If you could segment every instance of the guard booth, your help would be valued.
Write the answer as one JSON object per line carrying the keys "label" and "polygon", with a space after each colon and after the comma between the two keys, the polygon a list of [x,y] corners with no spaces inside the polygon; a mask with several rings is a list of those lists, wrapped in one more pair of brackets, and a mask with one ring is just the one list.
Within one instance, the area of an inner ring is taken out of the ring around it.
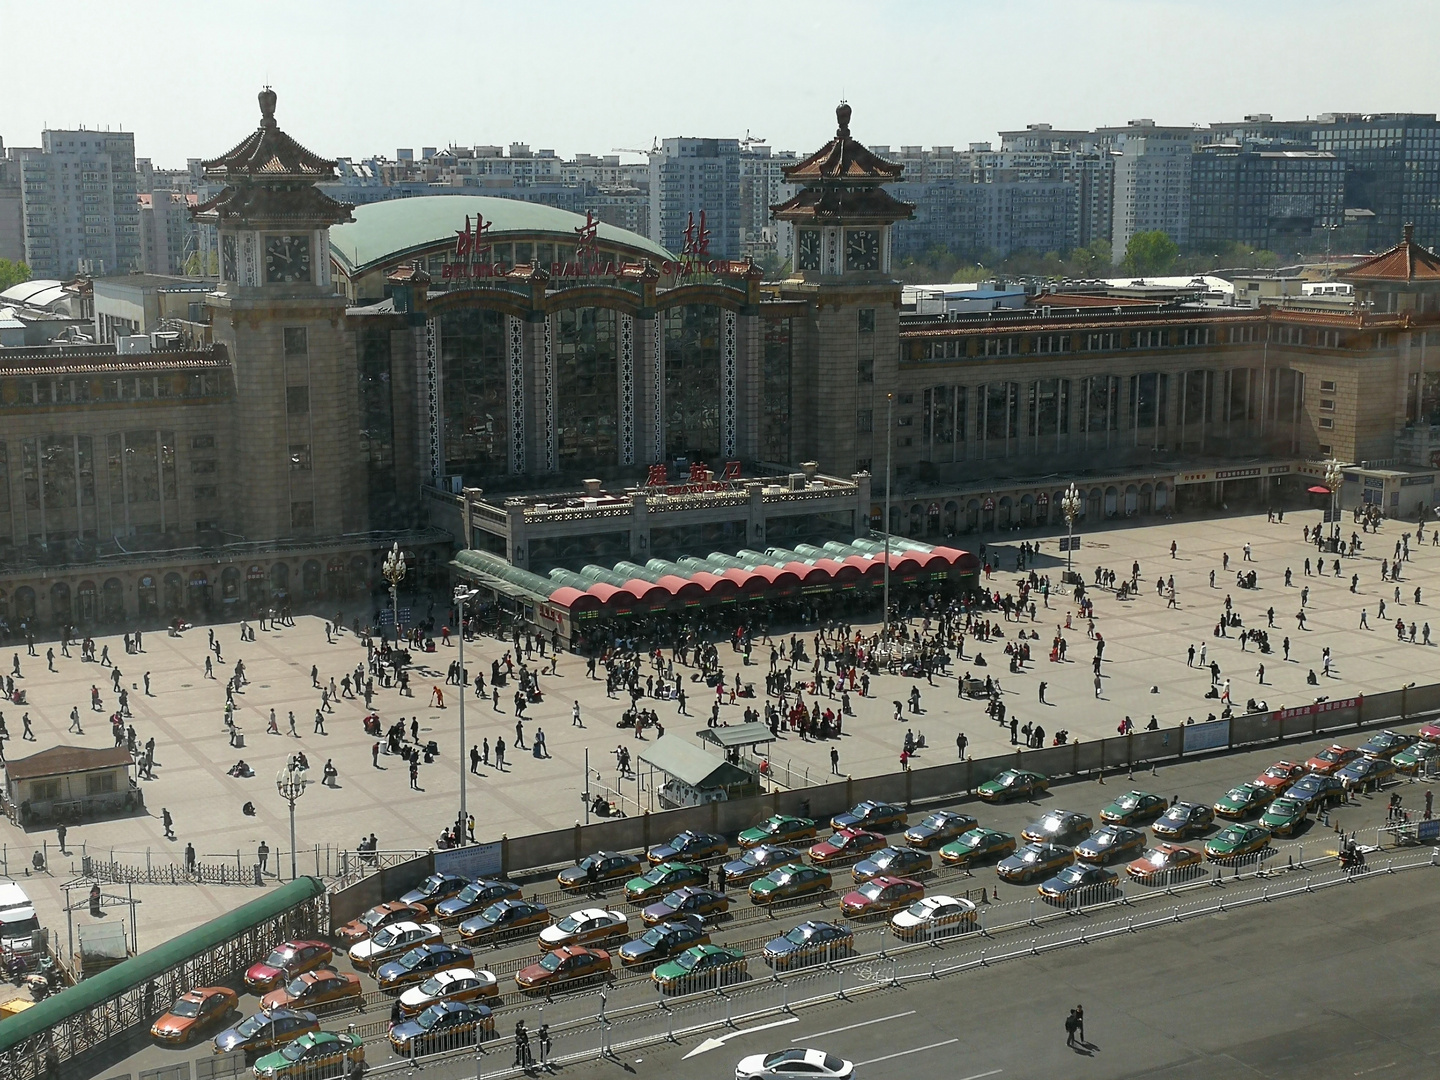
{"label": "guard booth", "polygon": [[[731,764],[758,772],[760,761],[769,756],[768,747],[776,740],[769,728],[761,722],[744,722],[736,725],[700,729],[696,734],[700,741],[720,749]],[[758,752],[756,747],[765,747]]]}
{"label": "guard booth", "polygon": [[56,746],[28,757],[7,762],[4,807],[6,816],[24,828],[62,823],[74,823],[144,810],[143,795],[130,774],[135,762],[124,747],[96,749],[70,746]]}
{"label": "guard booth", "polygon": [[671,809],[753,796],[759,793],[758,772],[752,772],[716,756],[676,735],[667,734],[639,754],[639,760],[665,776],[658,793],[662,808]]}

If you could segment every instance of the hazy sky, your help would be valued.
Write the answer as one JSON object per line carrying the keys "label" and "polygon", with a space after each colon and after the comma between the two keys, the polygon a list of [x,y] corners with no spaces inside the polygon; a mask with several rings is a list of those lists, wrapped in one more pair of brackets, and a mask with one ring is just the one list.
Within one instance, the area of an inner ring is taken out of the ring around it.
{"label": "hazy sky", "polygon": [[137,153],[166,168],[225,151],[258,123],[255,93],[267,81],[278,91],[280,125],[319,154],[355,157],[421,145],[527,143],[566,154],[649,146],[655,136],[760,136],[778,148],[809,151],[833,134],[835,105],[842,95],[853,105],[856,138],[878,144],[967,144],[1034,121],[1085,128],[1148,117],[1170,125],[1230,120],[1255,111],[1293,119],[1328,111],[1437,111],[1440,71],[1431,61],[1440,45],[1440,4],[1433,0],[1388,0],[1383,5],[1329,0],[1185,3],[1168,0],[946,0],[787,2],[783,0],[524,0],[518,3],[233,0],[229,3],[77,0],[62,5],[0,0],[5,79],[0,97],[0,136],[7,145],[37,145],[42,127],[119,127],[136,132]]}

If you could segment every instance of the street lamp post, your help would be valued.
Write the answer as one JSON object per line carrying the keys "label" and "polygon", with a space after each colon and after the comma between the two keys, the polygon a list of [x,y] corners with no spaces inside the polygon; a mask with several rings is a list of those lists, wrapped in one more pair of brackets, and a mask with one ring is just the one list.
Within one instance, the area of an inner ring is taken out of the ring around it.
{"label": "street lamp post", "polygon": [[1081,495],[1072,481],[1060,501],[1060,507],[1067,526],[1067,580],[1073,576],[1073,553],[1074,547],[1073,526],[1082,509]]}
{"label": "street lamp post", "polygon": [[890,566],[889,562],[890,552],[891,469],[893,440],[892,433],[893,405],[894,393],[887,393],[887,411],[886,434],[887,439],[884,510],[884,546],[882,635],[887,641],[890,616]]}
{"label": "street lamp post", "polygon": [[466,831],[463,826],[467,818],[467,775],[465,717],[465,706],[468,687],[464,662],[464,644],[466,633],[465,604],[477,596],[479,591],[458,584],[453,595],[458,609],[459,633],[458,643],[459,685],[459,723],[460,793],[459,806],[461,827],[458,831],[461,844],[465,842]]}
{"label": "street lamp post", "polygon": [[1340,526],[1338,512],[1338,501],[1340,486],[1343,481],[1343,474],[1341,466],[1337,459],[1333,458],[1326,463],[1325,484],[1330,490],[1330,515],[1332,526],[1329,531],[1332,538],[1339,535]]}
{"label": "street lamp post", "polygon": [[382,565],[382,575],[389,584],[392,602],[393,629],[397,648],[400,642],[398,616],[398,586],[405,576],[407,568],[404,554],[400,551],[397,540],[388,552]]}
{"label": "street lamp post", "polygon": [[277,789],[281,797],[288,802],[290,822],[290,845],[291,881],[298,877],[296,846],[295,808],[297,801],[303,796],[307,782],[306,771],[295,767],[293,762],[278,773],[276,779]]}

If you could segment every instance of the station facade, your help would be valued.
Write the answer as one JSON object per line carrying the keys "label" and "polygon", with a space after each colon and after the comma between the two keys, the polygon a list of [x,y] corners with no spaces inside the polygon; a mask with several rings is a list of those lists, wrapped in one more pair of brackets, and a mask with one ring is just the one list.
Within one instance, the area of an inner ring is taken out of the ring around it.
{"label": "station facade", "polygon": [[905,314],[891,267],[891,227],[912,211],[886,191],[903,172],[853,138],[849,106],[839,108],[834,138],[785,172],[797,194],[774,211],[793,236],[795,271],[772,283],[751,263],[713,258],[704,214],[694,215],[679,253],[584,215],[488,196],[426,196],[350,208],[317,190],[335,167],[282,132],[267,89],[258,130],[204,168],[225,190],[195,211],[219,236],[221,275],[175,346],[136,354],[107,346],[0,349],[0,620],[47,628],[245,613],[270,605],[355,603],[377,588],[382,552],[401,542],[418,580],[441,579],[457,545],[484,549],[540,573],[603,561],[854,540],[866,526],[882,529],[885,464],[892,464],[890,530],[927,540],[1058,522],[1060,493],[1075,482],[1088,519],[1170,512],[1191,502],[1270,497],[1287,482],[1309,487],[1327,459],[1401,471],[1433,492],[1431,420],[1440,421],[1440,259],[1404,235],[1393,248],[1346,271],[1357,301],[1347,312],[1123,302],[1100,296],[1041,295],[1025,308],[941,318]]}

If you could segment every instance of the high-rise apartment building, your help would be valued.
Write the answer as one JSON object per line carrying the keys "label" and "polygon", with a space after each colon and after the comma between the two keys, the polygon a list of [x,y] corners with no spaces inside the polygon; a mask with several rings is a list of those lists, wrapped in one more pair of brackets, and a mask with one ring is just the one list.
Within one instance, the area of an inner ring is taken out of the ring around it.
{"label": "high-rise apartment building", "polygon": [[1299,246],[1308,246],[1317,230],[1343,224],[1345,180],[1345,164],[1331,152],[1299,149],[1273,149],[1264,144],[1237,145],[1230,143],[1202,146],[1192,157],[1190,245],[1197,250],[1217,250],[1230,241],[1291,256]]}
{"label": "high-rise apartment building", "polygon": [[1373,245],[1385,248],[1399,241],[1405,224],[1414,224],[1414,240],[1429,248],[1440,244],[1440,125],[1435,114],[1403,113],[1335,113],[1323,113],[1313,120],[1276,122],[1269,114],[1253,114],[1242,121],[1210,124],[1210,139],[1226,138],[1242,143],[1252,141],[1290,142],[1333,154],[1345,163],[1345,210],[1372,212],[1371,237]]}
{"label": "high-rise apartment building", "polygon": [[741,153],[738,139],[696,138],[668,138],[650,155],[649,170],[650,238],[677,254],[687,246],[686,228],[697,228],[703,211],[708,238],[708,254],[717,258],[737,259],[741,256],[740,231],[742,216],[740,198]]}
{"label": "high-rise apartment building", "polygon": [[44,130],[40,150],[22,150],[20,156],[26,258],[36,278],[65,278],[82,273],[96,275],[124,273],[143,266],[133,133],[80,130]]}
{"label": "high-rise apartment building", "polygon": [[1108,240],[1109,160],[1100,151],[994,150],[988,141],[957,151],[953,146],[905,146],[893,155],[886,146],[875,150],[905,167],[905,181],[892,187],[893,195],[915,205],[915,218],[895,224],[893,240],[897,257],[916,257],[932,249],[985,257],[1004,257],[1016,251],[1066,252],[1093,239],[1096,214],[1102,215],[1104,234]]}
{"label": "high-rise apartment building", "polygon": [[1130,239],[1135,233],[1161,230],[1182,247],[1189,243],[1191,157],[1196,147],[1207,138],[1206,133],[1190,127],[1158,127],[1152,119],[1133,120],[1123,127],[1097,129],[1097,134],[1117,152],[1115,159],[1112,227],[1111,234],[1113,258],[1118,264],[1123,258]]}
{"label": "high-rise apartment building", "polygon": [[21,180],[21,169],[18,149],[12,148],[7,152],[0,138],[0,258],[18,262],[25,259]]}
{"label": "high-rise apartment building", "polygon": [[783,247],[783,241],[789,232],[778,227],[770,207],[786,201],[795,194],[795,186],[786,182],[783,171],[785,167],[795,164],[799,157],[792,151],[774,151],[765,143],[750,140],[741,142],[739,185],[740,236],[741,254],[759,261],[771,256],[784,260],[793,260],[793,252]]}

